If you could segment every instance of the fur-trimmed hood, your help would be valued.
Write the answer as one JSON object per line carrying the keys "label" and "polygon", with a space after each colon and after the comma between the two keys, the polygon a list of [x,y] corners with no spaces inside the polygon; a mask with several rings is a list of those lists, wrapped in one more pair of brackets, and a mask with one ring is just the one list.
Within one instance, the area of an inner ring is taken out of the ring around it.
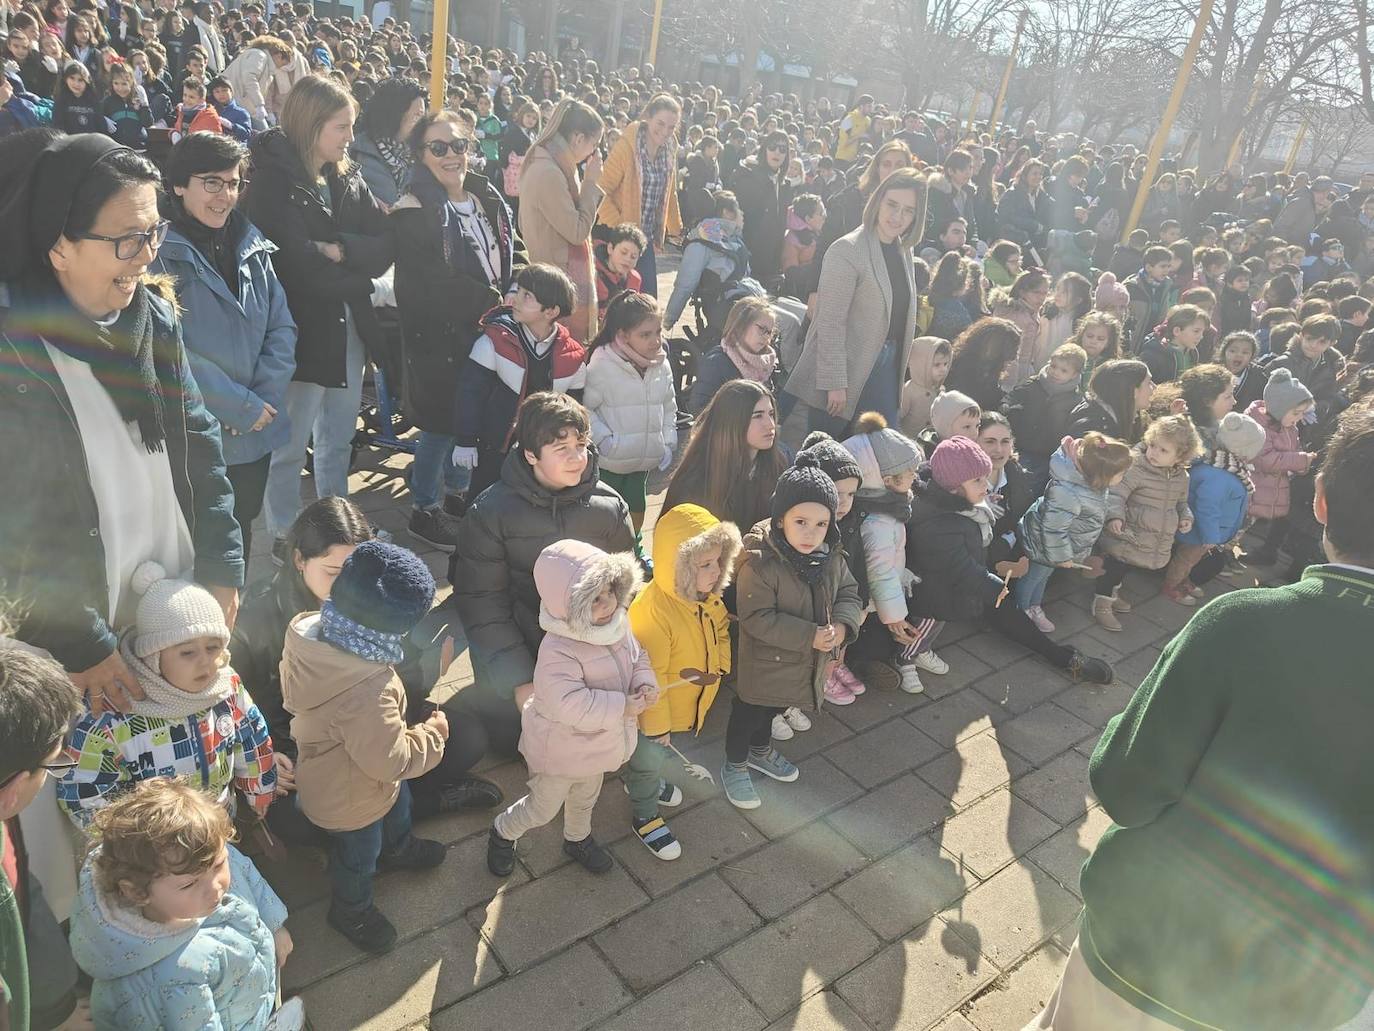
{"label": "fur-trimmed hood", "polygon": [[929,190],[942,192],[948,195],[953,195],[954,191],[954,184],[945,176],[943,172],[938,171],[931,174],[927,177],[927,185]]}
{"label": "fur-trimmed hood", "polygon": [[[604,644],[618,640],[625,632],[625,614],[630,602],[642,584],[642,576],[634,556],[628,553],[609,554],[594,546],[580,541],[568,539],[551,544],[542,551],[533,568],[533,577],[541,599],[540,624],[545,631],[587,643]],[[618,611],[610,623],[600,626],[592,624],[591,610],[594,599],[605,586],[610,586],[616,596]]]}
{"label": "fur-trimmed hood", "polygon": [[741,535],[735,524],[720,521],[702,506],[682,503],[665,513],[655,526],[653,548],[656,576],[661,588],[673,597],[693,606],[700,604],[692,587],[696,562],[707,551],[719,547],[721,551],[722,578],[712,594],[721,594],[731,581],[734,560],[741,547]]}

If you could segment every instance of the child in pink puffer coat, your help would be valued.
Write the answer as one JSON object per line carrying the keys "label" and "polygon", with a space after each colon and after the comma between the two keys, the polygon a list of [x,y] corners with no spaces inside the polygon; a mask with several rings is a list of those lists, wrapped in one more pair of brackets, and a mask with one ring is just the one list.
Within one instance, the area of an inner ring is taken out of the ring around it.
{"label": "child in pink puffer coat", "polygon": [[1291,477],[1305,475],[1312,469],[1317,456],[1301,449],[1298,425],[1314,407],[1313,395],[1287,368],[1273,370],[1265,386],[1263,399],[1254,401],[1245,412],[1264,428],[1266,437],[1263,449],[1255,460],[1252,476],[1255,487],[1249,510],[1253,519],[1270,521],[1263,545],[1258,551],[1247,553],[1246,561],[1253,565],[1270,565],[1277,561],[1279,548],[1287,536]]}
{"label": "child in pink puffer coat", "polygon": [[626,609],[641,583],[638,565],[631,553],[608,554],[583,541],[562,540],[543,549],[532,571],[541,600],[540,625],[545,632],[535,664],[532,695],[523,707],[520,749],[529,767],[529,793],[496,817],[489,839],[487,862],[491,873],[507,877],[514,869],[516,841],[526,832],[546,824],[564,810],[564,851],[592,873],[605,873],[613,866],[610,854],[591,836],[591,817],[605,774],[619,769],[636,749],[639,715],[657,700],[658,684],[647,654],[631,633]]}

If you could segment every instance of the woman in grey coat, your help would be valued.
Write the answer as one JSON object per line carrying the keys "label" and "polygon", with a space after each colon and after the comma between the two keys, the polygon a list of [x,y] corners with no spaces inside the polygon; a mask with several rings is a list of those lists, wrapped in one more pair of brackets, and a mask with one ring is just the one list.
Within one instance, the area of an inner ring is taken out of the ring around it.
{"label": "woman in grey coat", "polygon": [[902,169],[893,173],[874,190],[865,206],[862,227],[835,241],[823,259],[815,316],[796,367],[784,390],[811,407],[810,426],[841,438],[858,412],[880,411],[892,425],[898,424],[902,377],[914,336],[917,306],[912,250],[924,227],[927,185],[915,170]]}

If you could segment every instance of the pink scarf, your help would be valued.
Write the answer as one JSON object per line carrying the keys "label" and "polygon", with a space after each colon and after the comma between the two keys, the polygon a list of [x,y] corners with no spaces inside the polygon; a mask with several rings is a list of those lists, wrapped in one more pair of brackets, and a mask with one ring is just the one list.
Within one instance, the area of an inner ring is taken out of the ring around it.
{"label": "pink scarf", "polygon": [[621,345],[617,339],[610,340],[610,346],[614,353],[632,365],[643,377],[648,370],[664,361],[667,353],[661,347],[654,355],[646,357],[640,354],[630,347]]}
{"label": "pink scarf", "polygon": [[769,347],[759,354],[752,353],[731,341],[723,340],[721,345],[722,349],[741,373],[742,378],[765,384],[769,381],[777,362],[777,355],[773,348]]}

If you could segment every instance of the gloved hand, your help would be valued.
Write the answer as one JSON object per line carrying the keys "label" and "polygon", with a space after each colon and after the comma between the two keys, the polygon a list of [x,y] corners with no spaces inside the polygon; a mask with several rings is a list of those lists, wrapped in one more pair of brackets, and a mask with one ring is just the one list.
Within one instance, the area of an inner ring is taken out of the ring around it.
{"label": "gloved hand", "polygon": [[476,467],[479,459],[478,450],[474,447],[455,446],[452,455],[454,465],[461,468],[472,469]]}
{"label": "gloved hand", "polygon": [[672,464],[674,457],[674,450],[671,446],[665,445],[663,456],[658,466],[658,471],[666,471]]}

